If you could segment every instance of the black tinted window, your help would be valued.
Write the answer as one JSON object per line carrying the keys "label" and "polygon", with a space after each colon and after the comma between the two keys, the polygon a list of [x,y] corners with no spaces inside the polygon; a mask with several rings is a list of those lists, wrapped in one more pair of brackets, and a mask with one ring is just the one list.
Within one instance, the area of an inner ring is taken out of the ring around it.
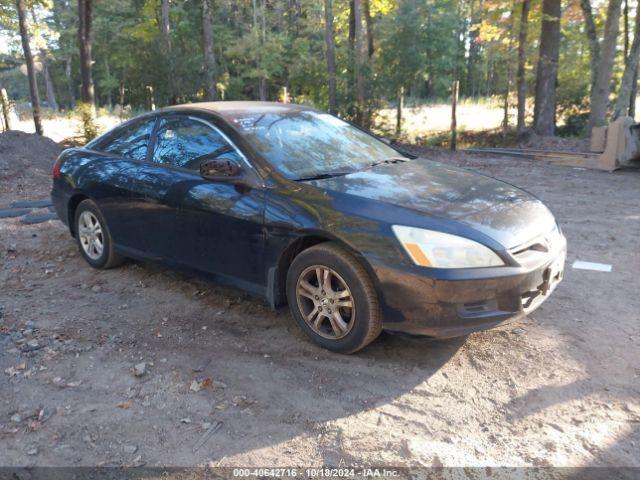
{"label": "black tinted window", "polygon": [[206,156],[224,157],[235,156],[234,150],[216,130],[201,122],[185,118],[163,120],[158,131],[153,158],[153,162],[193,169],[198,169],[201,157]]}
{"label": "black tinted window", "polygon": [[117,133],[117,135],[109,140],[100,149],[103,151],[126,157],[132,158],[136,160],[145,160],[149,141],[155,122],[155,118],[153,118],[133,123]]}

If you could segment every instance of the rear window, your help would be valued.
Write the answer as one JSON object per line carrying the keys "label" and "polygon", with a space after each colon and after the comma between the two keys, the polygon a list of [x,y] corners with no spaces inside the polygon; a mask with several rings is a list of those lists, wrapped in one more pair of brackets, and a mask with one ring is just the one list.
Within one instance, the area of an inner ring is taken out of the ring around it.
{"label": "rear window", "polygon": [[120,156],[142,161],[146,159],[148,145],[155,123],[155,118],[148,118],[139,121],[135,121],[118,130],[114,135],[110,135],[96,144],[92,143],[87,146],[90,148]]}

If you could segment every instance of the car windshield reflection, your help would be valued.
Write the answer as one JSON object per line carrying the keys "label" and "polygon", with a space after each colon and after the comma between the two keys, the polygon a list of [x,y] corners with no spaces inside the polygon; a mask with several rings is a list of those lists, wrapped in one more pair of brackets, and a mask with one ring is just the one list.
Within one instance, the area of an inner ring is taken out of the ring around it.
{"label": "car windshield reflection", "polygon": [[290,179],[310,179],[330,175],[342,175],[362,170],[377,162],[383,162],[390,158],[404,158],[401,154],[381,141],[353,126],[329,114],[309,110],[281,113],[260,113],[245,115],[231,120],[235,125],[252,144],[281,174]]}

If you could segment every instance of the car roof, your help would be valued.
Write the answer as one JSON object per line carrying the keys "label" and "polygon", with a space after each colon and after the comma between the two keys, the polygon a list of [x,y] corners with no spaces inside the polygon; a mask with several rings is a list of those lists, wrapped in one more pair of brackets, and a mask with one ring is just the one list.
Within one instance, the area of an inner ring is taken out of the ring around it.
{"label": "car roof", "polygon": [[214,113],[226,119],[235,119],[247,115],[271,113],[285,114],[308,110],[315,110],[313,107],[302,105],[287,103],[268,102],[256,101],[220,101],[216,102],[199,102],[172,106],[161,109],[161,111],[192,111],[197,110]]}
{"label": "car roof", "polygon": [[225,121],[233,123],[233,121],[244,116],[268,113],[272,113],[285,114],[303,111],[316,110],[312,106],[288,103],[256,101],[218,101],[216,102],[200,102],[188,103],[164,107],[158,110],[150,111],[130,119],[107,131],[86,144],[85,147],[91,148],[110,136],[113,132],[144,118],[152,118],[159,114],[170,112],[189,114],[198,111],[212,113],[222,117]]}

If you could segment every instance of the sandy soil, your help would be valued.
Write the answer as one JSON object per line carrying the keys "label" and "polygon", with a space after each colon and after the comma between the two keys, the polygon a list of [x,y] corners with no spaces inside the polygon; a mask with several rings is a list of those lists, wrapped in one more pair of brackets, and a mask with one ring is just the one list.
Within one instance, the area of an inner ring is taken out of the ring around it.
{"label": "sandy soil", "polygon": [[[406,339],[385,334],[364,351],[352,356],[335,355],[315,347],[305,339],[287,313],[272,313],[266,305],[237,291],[155,265],[130,262],[115,270],[97,272],[84,263],[64,226],[56,221],[24,226],[18,218],[0,219],[0,465],[322,465],[353,464],[451,466],[602,466],[640,466],[640,301],[638,294],[640,263],[640,171],[621,171],[611,174],[549,165],[534,161],[429,152],[433,156],[514,182],[541,197],[556,214],[568,238],[569,252],[564,282],[538,311],[515,324],[454,340]],[[0,208],[16,200],[47,198],[51,164],[59,147],[43,138],[0,135]],[[577,259],[612,264],[612,273],[573,270],[570,265]]]}
{"label": "sandy soil", "polygon": [[[49,138],[57,142],[61,142],[71,137],[83,136],[83,129],[81,119],[76,115],[70,115],[66,116],[54,115],[49,111],[49,115],[45,115],[42,121],[44,134]],[[95,121],[98,127],[98,132],[102,133],[119,124],[122,120],[115,114],[99,114]],[[34,134],[35,130],[34,124],[30,116],[15,122],[13,129]]]}

